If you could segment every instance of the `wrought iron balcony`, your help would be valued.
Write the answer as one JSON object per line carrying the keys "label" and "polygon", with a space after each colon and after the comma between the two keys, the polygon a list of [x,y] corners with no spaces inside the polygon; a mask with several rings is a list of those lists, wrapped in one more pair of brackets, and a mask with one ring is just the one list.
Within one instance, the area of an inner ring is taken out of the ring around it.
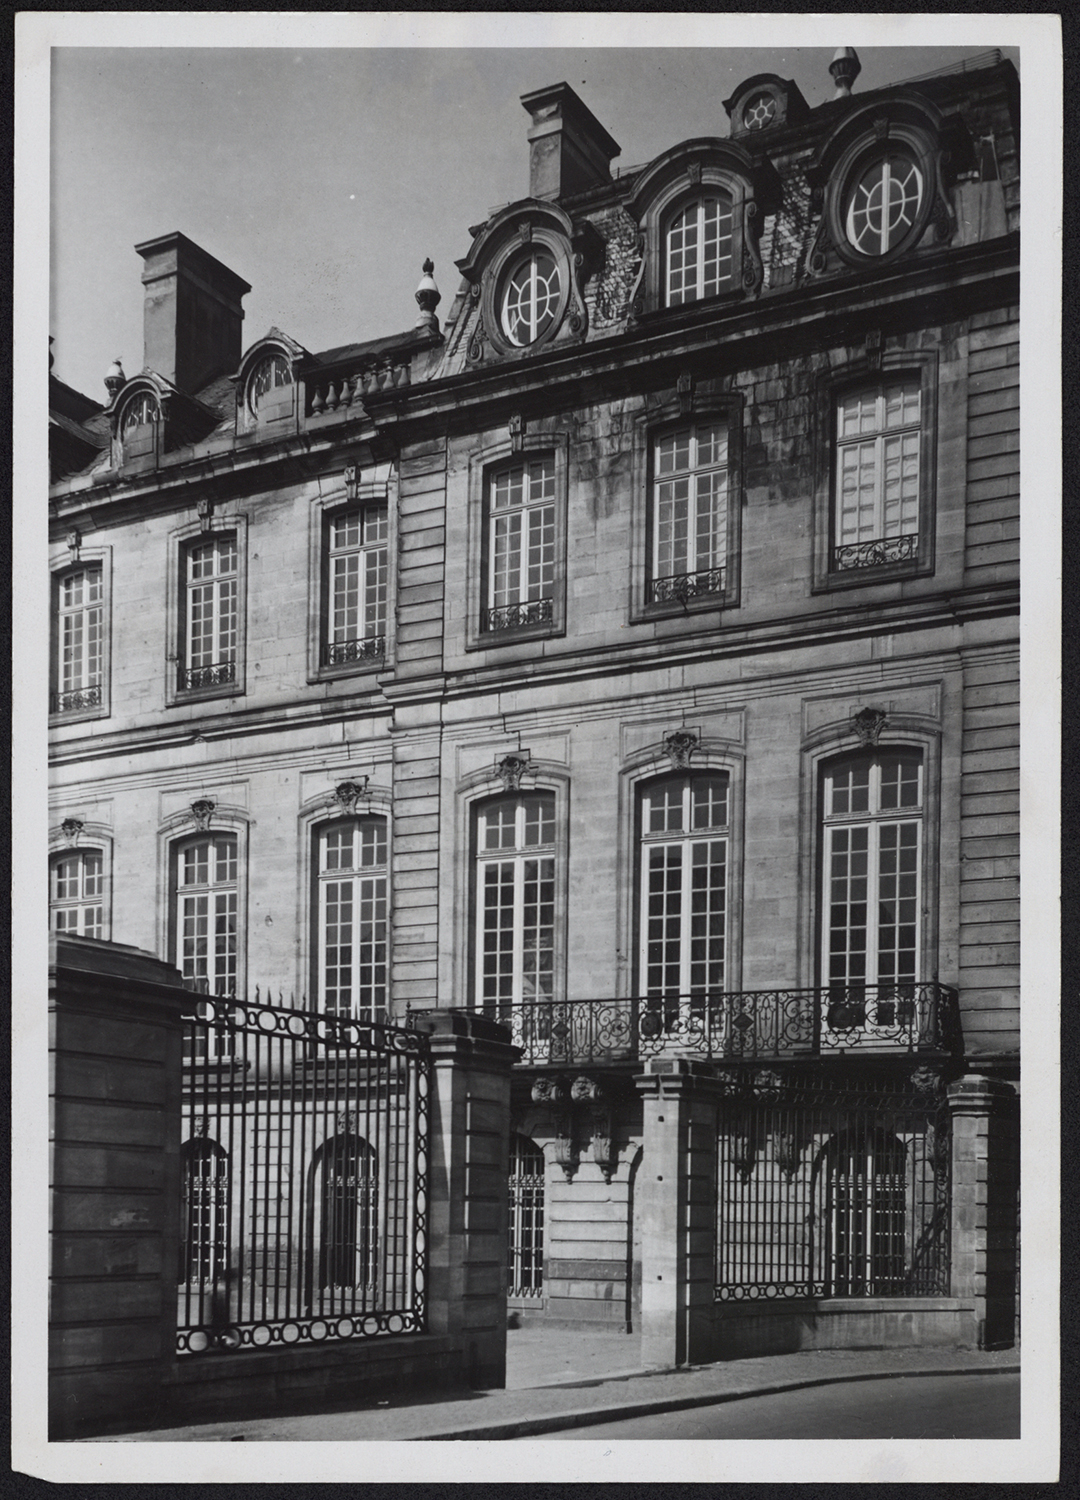
{"label": "wrought iron balcony", "polygon": [[833,568],[837,571],[843,571],[873,568],[899,563],[915,561],[918,551],[919,534],[908,534],[889,538],[883,538],[857,543],[838,545],[833,548]]}
{"label": "wrought iron balcony", "polygon": [[345,641],[327,643],[325,654],[325,664],[331,666],[359,662],[381,662],[385,656],[386,635],[374,635]]}
{"label": "wrought iron balcony", "polygon": [[692,573],[656,578],[649,583],[648,602],[653,603],[677,602],[684,604],[691,598],[723,595],[725,588],[725,568],[716,568]]}
{"label": "wrought iron balcony", "polygon": [[51,711],[55,714],[75,713],[98,708],[102,706],[102,688],[98,683],[81,688],[52,693]]}
{"label": "wrought iron balcony", "polygon": [[190,691],[232,684],[236,679],[236,665],[234,661],[227,661],[212,665],[195,667],[180,667],[178,671],[178,687],[180,691]]}
{"label": "wrought iron balcony", "polygon": [[553,601],[549,598],[543,598],[531,602],[494,607],[485,610],[483,620],[483,628],[485,632],[495,632],[551,623],[553,616]]}
{"label": "wrought iron balcony", "polygon": [[836,1055],[849,1052],[884,1054],[949,1051],[959,1034],[956,992],[935,982],[894,986],[717,992],[659,997],[525,1002],[496,1007],[484,1012],[509,1027],[523,1064],[572,1066],[610,1062],[638,1062],[668,1053],[735,1062]]}

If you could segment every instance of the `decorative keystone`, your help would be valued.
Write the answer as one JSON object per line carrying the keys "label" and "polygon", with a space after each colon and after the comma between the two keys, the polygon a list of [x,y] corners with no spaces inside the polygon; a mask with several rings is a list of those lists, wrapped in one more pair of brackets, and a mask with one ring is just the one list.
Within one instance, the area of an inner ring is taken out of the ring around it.
{"label": "decorative keystone", "polygon": [[852,727],[861,745],[868,747],[876,746],[882,730],[887,722],[888,715],[882,708],[866,707],[851,717]]}
{"label": "decorative keystone", "polygon": [[678,730],[665,734],[663,742],[665,751],[675,769],[685,769],[689,767],[692,754],[699,746],[699,737],[695,732],[688,730]]}
{"label": "decorative keystone", "polygon": [[213,800],[204,798],[193,801],[189,808],[198,831],[202,832],[208,829],[216,804]]}
{"label": "decorative keystone", "polygon": [[79,836],[83,832],[84,824],[82,820],[72,817],[67,817],[61,824],[61,831],[69,847],[73,847],[77,844]]}
{"label": "decorative keystone", "polygon": [[504,756],[497,764],[497,772],[507,792],[515,792],[519,790],[522,776],[529,767],[530,754],[526,751]]}
{"label": "decorative keystone", "polygon": [[346,780],[336,786],[332,795],[334,800],[345,814],[349,816],[355,816],[358,802],[365,792],[369,781],[369,776],[363,776],[355,780]]}

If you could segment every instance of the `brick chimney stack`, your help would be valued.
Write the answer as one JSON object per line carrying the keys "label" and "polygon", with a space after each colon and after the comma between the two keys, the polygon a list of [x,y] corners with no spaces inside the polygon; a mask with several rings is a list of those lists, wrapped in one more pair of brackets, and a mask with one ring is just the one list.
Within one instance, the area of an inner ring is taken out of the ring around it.
{"label": "brick chimney stack", "polygon": [[527,135],[530,145],[530,197],[548,200],[575,194],[610,181],[610,161],[622,150],[566,82],[521,95],[521,104],[532,115],[533,124]]}
{"label": "brick chimney stack", "polygon": [[211,380],[238,367],[242,350],[242,298],[252,288],[241,278],[178,231],[134,246],[144,261],[144,367],[164,377],[181,390],[193,395]]}

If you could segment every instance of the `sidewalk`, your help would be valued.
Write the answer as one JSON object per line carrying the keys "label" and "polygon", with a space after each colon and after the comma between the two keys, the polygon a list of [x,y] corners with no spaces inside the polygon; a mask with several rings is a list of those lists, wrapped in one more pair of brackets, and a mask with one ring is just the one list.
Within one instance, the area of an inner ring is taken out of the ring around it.
{"label": "sidewalk", "polygon": [[535,1326],[509,1330],[507,1388],[445,1399],[441,1396],[404,1398],[351,1411],[204,1424],[90,1440],[106,1442],[247,1441],[415,1441],[511,1439],[616,1419],[678,1410],[813,1385],[929,1374],[1001,1373],[1019,1370],[1019,1352],[918,1349],[797,1353],[675,1370],[646,1372],[640,1369],[638,1338],[609,1332]]}

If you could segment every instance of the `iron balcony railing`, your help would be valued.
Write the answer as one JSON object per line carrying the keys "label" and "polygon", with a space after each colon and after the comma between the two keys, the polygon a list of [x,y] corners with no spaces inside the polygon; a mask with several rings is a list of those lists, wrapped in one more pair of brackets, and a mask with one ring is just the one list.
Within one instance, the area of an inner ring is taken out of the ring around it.
{"label": "iron balcony railing", "polygon": [[958,1036],[957,992],[934,982],[903,985],[709,992],[661,996],[554,1001],[542,999],[485,1007],[485,1013],[509,1027],[523,1064],[565,1066],[603,1062],[636,1062],[670,1052],[710,1059],[749,1061],[849,1053],[911,1053],[951,1051]]}

